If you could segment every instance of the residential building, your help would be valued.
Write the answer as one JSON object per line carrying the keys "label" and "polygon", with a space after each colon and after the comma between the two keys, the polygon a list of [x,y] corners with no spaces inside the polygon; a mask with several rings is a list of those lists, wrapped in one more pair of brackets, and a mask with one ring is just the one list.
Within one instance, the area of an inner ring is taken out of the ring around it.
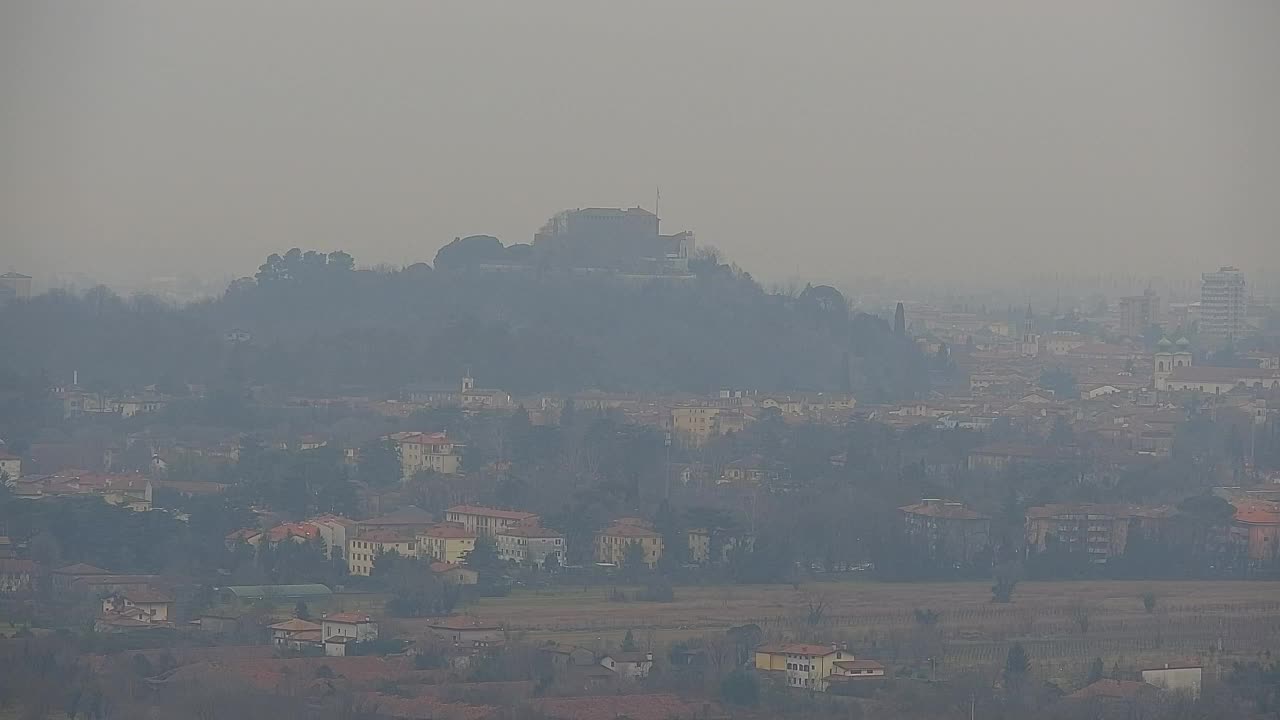
{"label": "residential building", "polygon": [[734,461],[727,463],[724,467],[722,475],[716,484],[723,484],[727,483],[761,485],[779,479],[780,475],[776,468],[761,455],[757,453],[749,455]]}
{"label": "residential building", "polygon": [[153,486],[149,479],[141,475],[106,475],[84,474],[77,475],[23,476],[14,483],[15,495],[27,499],[38,499],[48,497],[95,496],[110,505],[124,507],[134,511],[143,512],[151,510]]}
{"label": "residential building", "polygon": [[1203,273],[1202,279],[1198,329],[1201,335],[1212,340],[1222,341],[1240,338],[1245,334],[1248,305],[1245,277],[1238,268],[1223,266],[1217,272]]}
{"label": "residential building", "polygon": [[262,539],[266,540],[271,547],[275,547],[284,542],[291,542],[295,544],[306,544],[312,542],[319,542],[321,538],[320,528],[311,523],[303,522],[301,523],[284,523],[271,528],[263,534]]}
{"label": "residential building", "polygon": [[335,549],[340,553],[345,553],[349,536],[354,538],[358,526],[357,522],[344,517],[332,515],[325,515],[311,518],[308,522],[318,529],[320,539],[325,549],[326,557],[333,559]]}
{"label": "residential building", "polygon": [[104,615],[114,613],[153,623],[169,622],[173,616],[174,599],[169,593],[148,588],[141,588],[111,594],[102,600],[102,611]]}
{"label": "residential building", "polygon": [[1158,295],[1151,289],[1146,289],[1142,295],[1119,298],[1120,321],[1119,328],[1121,334],[1130,338],[1141,338],[1148,332],[1152,325],[1158,325],[1160,321],[1160,301]]}
{"label": "residential building", "polygon": [[595,664],[595,654],[588,649],[578,646],[560,643],[539,647],[540,652],[551,667],[562,670],[574,667],[587,667]]}
{"label": "residential building", "polygon": [[349,540],[346,555],[349,575],[370,576],[378,555],[394,551],[404,557],[418,557],[416,536],[402,531],[386,530],[372,530],[362,533]]}
{"label": "residential building", "polygon": [[22,462],[21,457],[0,450],[0,476],[3,476],[4,482],[9,485],[14,485],[21,476]]}
{"label": "residential building", "polygon": [[834,683],[838,680],[860,680],[885,677],[885,666],[877,661],[866,659],[854,659],[852,660],[837,660],[833,663],[834,668],[828,680]]}
{"label": "residential building", "polygon": [[1140,670],[1142,681],[1162,690],[1184,693],[1194,699],[1199,697],[1203,683],[1203,666],[1194,664],[1182,665],[1165,663],[1162,667]]}
{"label": "residential building", "polygon": [[649,528],[637,524],[622,522],[616,522],[596,535],[595,557],[597,562],[622,565],[626,559],[628,547],[633,544],[639,545],[644,563],[651,569],[655,568],[663,552],[663,539],[661,534]]}
{"label": "residential building", "polygon": [[1174,508],[1079,503],[1075,504],[1056,504],[1029,508],[1026,512],[1026,542],[1031,551],[1042,552],[1054,545],[1076,552],[1087,552],[1091,563],[1104,564],[1109,560],[1124,554],[1130,534],[1141,531],[1157,537],[1167,530],[1166,522],[1175,512]]}
{"label": "residential building", "polygon": [[400,432],[389,436],[399,450],[403,480],[409,480],[418,472],[429,471],[447,475],[456,474],[460,471],[463,446],[448,438],[445,433]]}
{"label": "residential building", "polygon": [[449,584],[458,585],[474,585],[478,583],[478,572],[455,563],[448,563],[436,561],[430,563],[429,568],[432,574]]}
{"label": "residential building", "polygon": [[935,499],[922,499],[920,503],[898,508],[901,512],[906,539],[915,549],[936,562],[947,564],[973,562],[980,553],[988,549],[990,544],[990,518],[967,507],[961,503]]}
{"label": "residential building", "polygon": [[653,667],[653,652],[613,652],[603,655],[600,661],[600,665],[616,673],[619,678],[627,680],[636,680],[646,678]]}
{"label": "residential building", "polygon": [[501,559],[524,565],[544,566],[548,557],[554,556],[556,565],[564,565],[567,549],[564,534],[538,526],[517,526],[497,531],[496,539],[497,552]]}
{"label": "residential building", "polygon": [[718,415],[722,412],[721,408],[698,405],[675,407],[671,409],[671,427],[677,441],[686,446],[693,447],[699,447],[705,444],[710,438],[720,434]]}
{"label": "residential building", "polygon": [[344,612],[323,615],[321,619],[322,636],[326,641],[334,637],[350,638],[356,642],[365,642],[378,639],[378,624],[369,616],[363,613]]}
{"label": "residential building", "polygon": [[292,619],[269,626],[273,645],[298,650],[306,646],[313,646],[322,643],[322,626],[316,623],[296,618]]}
{"label": "residential building", "polygon": [[429,621],[426,628],[436,636],[458,646],[471,647],[481,647],[494,645],[505,641],[505,630],[500,623],[486,621],[470,616],[453,616]]}
{"label": "residential building", "polygon": [[755,652],[755,667],[758,671],[782,673],[788,687],[824,692],[829,688],[831,676],[846,673],[836,666],[837,662],[857,660],[854,655],[838,645],[791,643],[778,645],[766,645],[758,647]]}
{"label": "residential building", "polygon": [[416,536],[419,556],[432,558],[441,562],[454,564],[463,562],[475,547],[476,534],[457,523],[443,523],[432,526]]}
{"label": "residential building", "polygon": [[524,511],[499,509],[490,507],[469,505],[458,505],[446,509],[445,520],[451,523],[456,523],[478,536],[496,538],[498,531],[524,525],[535,525],[540,517],[536,514]]}
{"label": "residential building", "polygon": [[1280,554],[1280,503],[1246,498],[1234,501],[1235,512],[1232,523],[1231,533],[1235,543],[1243,548],[1249,563],[1254,566],[1270,566]]}
{"label": "residential building", "polygon": [[50,573],[53,589],[58,593],[68,592],[76,582],[85,578],[108,576],[112,575],[111,571],[83,563],[77,563],[55,569]]}
{"label": "residential building", "polygon": [[31,285],[32,277],[13,271],[0,274],[0,301],[10,298],[20,300],[28,300],[31,296]]}
{"label": "residential building", "polygon": [[436,523],[433,515],[415,506],[411,505],[374,518],[358,521],[355,536],[373,530],[390,531],[401,534],[412,535],[425,530]]}

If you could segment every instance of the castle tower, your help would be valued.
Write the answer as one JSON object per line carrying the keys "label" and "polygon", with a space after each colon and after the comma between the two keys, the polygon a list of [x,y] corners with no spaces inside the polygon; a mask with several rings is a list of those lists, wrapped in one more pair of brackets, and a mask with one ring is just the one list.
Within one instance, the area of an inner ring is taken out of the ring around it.
{"label": "castle tower", "polygon": [[462,392],[465,393],[472,391],[474,388],[474,379],[472,378],[468,369],[462,380]]}

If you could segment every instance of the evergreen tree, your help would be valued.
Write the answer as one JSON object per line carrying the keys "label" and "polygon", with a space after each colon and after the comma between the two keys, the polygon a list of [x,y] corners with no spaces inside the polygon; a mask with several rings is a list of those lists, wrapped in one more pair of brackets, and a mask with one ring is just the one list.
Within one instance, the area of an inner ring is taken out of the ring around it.
{"label": "evergreen tree", "polygon": [[636,652],[638,648],[634,639],[633,633],[631,629],[628,629],[621,643],[621,650],[624,652]]}
{"label": "evergreen tree", "polygon": [[1004,678],[1007,686],[1013,687],[1020,686],[1026,679],[1030,671],[1030,659],[1024,647],[1020,643],[1016,643],[1008,650],[1004,671]]}

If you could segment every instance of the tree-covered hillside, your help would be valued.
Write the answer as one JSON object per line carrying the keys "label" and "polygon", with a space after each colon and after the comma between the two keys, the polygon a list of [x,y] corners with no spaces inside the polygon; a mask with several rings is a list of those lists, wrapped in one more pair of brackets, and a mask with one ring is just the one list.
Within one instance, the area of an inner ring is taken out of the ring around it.
{"label": "tree-covered hillside", "polygon": [[[317,392],[346,388],[389,390],[416,381],[455,381],[468,367],[482,385],[520,393],[597,388],[610,391],[709,392],[725,386],[769,390],[852,390],[867,400],[905,396],[923,389],[925,364],[908,340],[893,335],[885,321],[850,311],[833,288],[811,288],[797,297],[767,293],[748,275],[707,255],[692,263],[695,277],[639,280],[558,272],[489,272],[465,269],[437,270],[420,263],[398,270],[356,270],[351,255],[294,250],[268,258],[254,278],[239,279],[218,299],[177,307],[143,296],[124,299],[101,287],[79,295],[55,291],[0,309],[0,336],[6,340],[0,366],[24,376],[44,375],[53,382],[66,382],[77,369],[83,385],[114,389],[232,381]],[[248,342],[233,342],[226,337],[233,328],[251,333]]]}

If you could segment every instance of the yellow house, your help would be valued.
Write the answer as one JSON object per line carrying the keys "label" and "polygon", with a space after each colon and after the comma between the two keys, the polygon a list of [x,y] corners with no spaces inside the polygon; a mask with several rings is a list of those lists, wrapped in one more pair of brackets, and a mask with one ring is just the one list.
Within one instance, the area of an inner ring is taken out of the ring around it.
{"label": "yellow house", "polygon": [[396,445],[400,455],[403,479],[408,480],[421,471],[433,471],[440,474],[456,474],[461,470],[462,445],[451,440],[443,433],[400,432],[388,436]]}
{"label": "yellow house", "polygon": [[421,557],[429,557],[445,563],[461,563],[475,547],[476,534],[459,525],[451,523],[442,523],[424,531],[417,536],[418,547]]}
{"label": "yellow house", "polygon": [[645,564],[651,569],[655,568],[663,552],[663,540],[661,534],[648,528],[634,524],[617,523],[601,531],[596,540],[596,561],[621,565],[625,560],[628,546],[638,542],[642,551]]}
{"label": "yellow house", "polygon": [[708,439],[717,434],[718,428],[717,418],[721,411],[719,408],[702,406],[682,406],[671,409],[671,424],[674,434],[680,443],[688,446],[697,447],[706,443]]}
{"label": "yellow house", "polygon": [[414,536],[386,530],[373,530],[361,534],[348,540],[347,554],[348,572],[353,575],[370,576],[377,554],[394,551],[405,557],[418,557],[417,541]]}
{"label": "yellow house", "polygon": [[761,671],[783,673],[789,687],[825,692],[829,687],[831,675],[842,676],[845,671],[836,664],[856,660],[852,653],[836,645],[825,645],[794,643],[790,644],[760,646],[755,653],[755,668]]}

